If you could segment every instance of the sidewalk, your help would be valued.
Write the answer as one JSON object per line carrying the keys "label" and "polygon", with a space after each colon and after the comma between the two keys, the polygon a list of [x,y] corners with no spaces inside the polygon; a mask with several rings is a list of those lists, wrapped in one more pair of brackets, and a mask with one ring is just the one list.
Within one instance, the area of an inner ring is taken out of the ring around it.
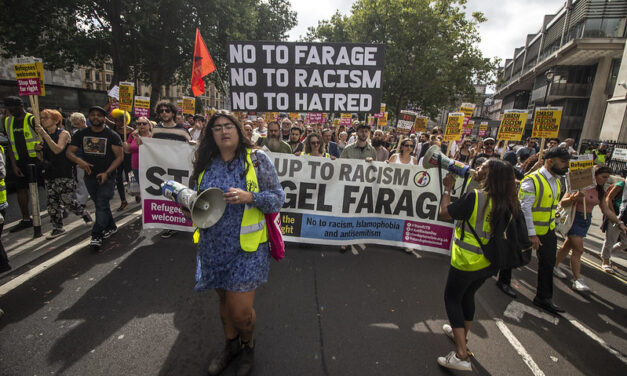
{"label": "sidewalk", "polygon": [[[18,222],[6,223],[2,235],[2,241],[8,256],[12,270],[4,273],[0,273],[0,280],[10,275],[19,269],[41,258],[48,258],[54,256],[52,249],[57,253],[62,251],[78,240],[89,238],[93,222],[85,223],[82,218],[77,216],[72,213],[63,221],[66,232],[61,236],[51,240],[45,239],[52,229],[49,217],[45,211],[42,215],[42,237],[33,238],[33,228],[28,228],[15,233],[8,232]],[[141,205],[135,202],[135,198],[127,195],[129,205],[122,212],[117,211],[121,201],[116,191],[110,205],[116,222],[130,215],[139,215],[136,211],[141,210]],[[94,205],[93,201],[87,200],[87,210],[95,221]]]}

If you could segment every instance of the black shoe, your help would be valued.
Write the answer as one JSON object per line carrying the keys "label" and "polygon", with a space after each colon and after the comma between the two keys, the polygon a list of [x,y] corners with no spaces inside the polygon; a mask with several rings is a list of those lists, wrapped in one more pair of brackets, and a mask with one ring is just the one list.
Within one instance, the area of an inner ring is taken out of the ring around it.
{"label": "black shoe", "polygon": [[63,219],[65,219],[69,217],[69,215],[68,211],[64,209],[63,212]]}
{"label": "black shoe", "polygon": [[236,373],[237,376],[247,376],[251,374],[253,369],[254,361],[254,339],[253,338],[247,343],[242,343],[241,355]]}
{"label": "black shoe", "polygon": [[117,227],[115,227],[104,231],[103,234],[103,238],[106,239],[110,237],[118,231]]}
{"label": "black shoe", "polygon": [[92,218],[90,214],[89,213],[85,211],[83,215],[81,216],[85,223],[89,223],[92,222]]}
{"label": "black shoe", "polygon": [[160,235],[162,239],[167,239],[171,237],[177,233],[177,231],[175,230],[166,230]]}
{"label": "black shoe", "polygon": [[0,266],[0,273],[3,273],[11,270],[13,268],[8,264]]}
{"label": "black shoe", "polygon": [[95,251],[99,252],[101,250],[102,244],[103,243],[102,238],[98,237],[92,237],[92,238],[89,244],[91,248]]}
{"label": "black shoe", "polygon": [[517,299],[517,294],[515,290],[508,284],[505,284],[499,281],[497,281],[496,284],[497,287],[503,292],[507,295],[515,299],[516,297]]}
{"label": "black shoe", "polygon": [[14,233],[33,226],[33,221],[31,220],[21,220],[16,226],[12,227],[9,231],[10,233]]}
{"label": "black shoe", "polygon": [[551,313],[556,314],[562,313],[566,312],[566,311],[557,305],[553,303],[551,299],[541,299],[536,297],[533,301],[533,304]]}
{"label": "black shoe", "polygon": [[62,228],[58,229],[56,228],[52,230],[50,234],[46,236],[46,239],[50,240],[58,237],[62,235],[66,232],[66,230]]}
{"label": "black shoe", "polygon": [[227,340],[226,344],[223,350],[213,358],[210,362],[208,369],[208,376],[214,376],[219,375],[231,362],[240,352],[241,348],[239,337],[235,337],[237,338],[231,340]]}

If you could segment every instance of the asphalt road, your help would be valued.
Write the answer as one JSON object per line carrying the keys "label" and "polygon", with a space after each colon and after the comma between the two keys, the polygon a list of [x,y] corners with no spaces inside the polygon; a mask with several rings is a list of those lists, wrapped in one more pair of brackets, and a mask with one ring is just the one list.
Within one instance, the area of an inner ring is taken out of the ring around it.
{"label": "asphalt road", "polygon": [[[123,227],[109,241],[100,255],[83,248],[8,292],[1,290],[7,283],[37,269],[37,260],[0,278],[0,305],[6,313],[0,320],[0,375],[204,375],[210,357],[224,345],[214,292],[194,293],[195,249],[187,233],[163,241],[156,231],[142,231],[138,219]],[[257,313],[255,375],[448,375],[457,373],[439,368],[436,358],[453,350],[453,344],[439,329],[447,320],[442,296],[448,268],[448,257],[422,252],[411,256],[399,249],[371,246],[341,255],[335,247],[289,245],[283,262],[272,261],[269,281],[258,290],[255,306]],[[557,317],[539,312],[530,302],[535,292],[536,266],[535,258],[529,266],[514,272],[514,285],[520,297],[513,301],[497,289],[491,279],[477,293],[477,310],[468,345],[475,355],[472,375],[627,375],[627,306],[625,278],[617,279],[585,263],[582,272],[593,291],[581,294],[571,291],[568,281],[556,280],[555,301],[569,312]],[[58,254],[70,248],[67,244],[48,255]],[[223,374],[234,375],[234,366]]]}

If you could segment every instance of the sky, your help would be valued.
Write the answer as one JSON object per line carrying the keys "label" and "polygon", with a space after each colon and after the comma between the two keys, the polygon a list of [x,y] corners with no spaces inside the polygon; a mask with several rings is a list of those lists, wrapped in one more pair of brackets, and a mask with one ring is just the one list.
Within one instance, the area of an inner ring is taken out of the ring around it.
{"label": "sky", "polygon": [[[559,11],[564,4],[564,0],[468,0],[466,13],[470,14],[475,11],[482,11],[488,20],[479,26],[479,31],[482,39],[479,47],[485,57],[500,57],[503,63],[507,58],[512,58],[514,49],[524,45],[527,34],[537,33],[541,27],[543,16],[547,14],[553,14]],[[316,26],[319,20],[330,19],[337,9],[343,14],[349,14],[353,0],[291,0],[292,8],[297,12],[298,24],[289,34],[289,40],[294,41],[298,40],[300,36],[305,36],[308,26]]]}

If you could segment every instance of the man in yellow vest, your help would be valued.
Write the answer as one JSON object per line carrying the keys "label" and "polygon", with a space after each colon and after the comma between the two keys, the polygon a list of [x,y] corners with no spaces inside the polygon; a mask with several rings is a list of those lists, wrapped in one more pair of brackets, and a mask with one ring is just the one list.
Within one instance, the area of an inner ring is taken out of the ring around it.
{"label": "man in yellow vest", "polygon": [[596,165],[605,165],[609,158],[608,157],[608,144],[604,142],[600,144],[599,148],[593,151],[594,163]]}
{"label": "man in yellow vest", "polygon": [[18,204],[22,215],[22,219],[19,224],[13,227],[9,232],[16,232],[29,227],[33,225],[29,210],[28,180],[27,177],[29,164],[33,164],[37,166],[36,170],[39,175],[40,162],[37,158],[37,150],[39,143],[34,126],[34,118],[32,114],[26,112],[21,98],[14,96],[9,96],[4,99],[4,105],[10,114],[10,116],[5,117],[3,126],[10,144],[6,151],[6,153],[12,169],[17,178],[16,184]]}
{"label": "man in yellow vest", "polygon": [[519,195],[522,210],[527,226],[528,235],[533,247],[536,251],[539,265],[536,297],[532,300],[535,305],[555,314],[565,311],[552,301],[553,289],[553,268],[555,264],[557,247],[557,238],[555,232],[555,211],[564,190],[561,185],[560,179],[568,170],[568,162],[571,156],[566,148],[554,147],[546,151],[544,157],[544,165],[538,170],[528,175],[522,180]]}
{"label": "man in yellow vest", "polygon": [[4,224],[4,218],[6,214],[7,203],[6,186],[4,181],[6,174],[4,151],[4,147],[0,146],[0,220],[0,273],[2,273],[11,270],[11,266],[9,265],[9,261],[1,240],[1,236]]}

